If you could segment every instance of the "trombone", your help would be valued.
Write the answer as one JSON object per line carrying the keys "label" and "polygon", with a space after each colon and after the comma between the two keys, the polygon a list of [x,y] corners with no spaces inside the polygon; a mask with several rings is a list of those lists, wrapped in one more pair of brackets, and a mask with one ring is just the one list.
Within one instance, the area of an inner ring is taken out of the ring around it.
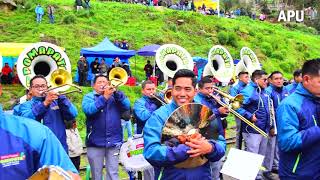
{"label": "trombone", "polygon": [[[248,125],[250,126],[262,135],[267,138],[268,138],[268,136],[265,132],[248,120],[233,109],[229,107],[229,105],[223,102],[218,98],[215,96],[210,94],[211,97],[219,104],[223,107],[224,107],[228,108],[230,112],[236,116],[238,118],[243,121]],[[224,93],[221,91],[214,89],[216,92],[229,99],[232,101],[232,100],[238,104],[240,109],[240,103],[241,105],[242,101],[235,101],[235,100],[237,96],[234,97],[229,95],[229,94]],[[243,101],[243,97],[242,95],[242,99]]]}
{"label": "trombone", "polygon": [[[79,86],[72,84],[72,80],[71,73],[68,72],[68,71],[61,69],[56,69],[58,70],[53,71],[50,78],[50,81],[49,81],[52,86],[53,87],[41,92],[42,97],[43,96],[46,96],[47,93],[54,90],[60,92],[59,95],[64,95],[76,92],[81,93],[82,93],[82,89]],[[70,87],[74,87],[75,89],[76,90],[67,91]]]}
{"label": "trombone", "polygon": [[156,90],[157,90],[162,93],[164,94],[164,103],[167,104],[171,102],[172,100],[172,88],[169,88],[165,90],[161,90],[157,88]]}

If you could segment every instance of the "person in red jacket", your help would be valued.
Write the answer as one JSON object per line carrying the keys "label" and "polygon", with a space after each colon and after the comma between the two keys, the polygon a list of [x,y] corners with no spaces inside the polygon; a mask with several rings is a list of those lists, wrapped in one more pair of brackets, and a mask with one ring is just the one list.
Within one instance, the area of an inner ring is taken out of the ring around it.
{"label": "person in red jacket", "polygon": [[12,70],[8,64],[9,63],[5,63],[5,65],[2,69],[2,73],[1,80],[2,84],[11,84],[11,74]]}

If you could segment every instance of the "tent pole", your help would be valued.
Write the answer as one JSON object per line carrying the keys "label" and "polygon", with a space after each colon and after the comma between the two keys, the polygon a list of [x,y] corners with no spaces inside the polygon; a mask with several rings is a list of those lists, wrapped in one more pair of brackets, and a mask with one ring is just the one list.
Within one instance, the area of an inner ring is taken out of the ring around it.
{"label": "tent pole", "polygon": [[137,66],[136,62],[137,64],[136,57],[135,55],[134,59],[135,57],[135,79],[137,76],[136,72],[137,74],[136,68],[137,70]]}

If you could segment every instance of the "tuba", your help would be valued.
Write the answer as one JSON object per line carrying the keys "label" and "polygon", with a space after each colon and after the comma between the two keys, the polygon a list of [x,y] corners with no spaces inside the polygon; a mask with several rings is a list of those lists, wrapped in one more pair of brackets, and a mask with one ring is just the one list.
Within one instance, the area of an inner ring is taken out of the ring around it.
{"label": "tuba", "polygon": [[261,68],[259,61],[257,57],[253,51],[249,48],[247,47],[243,47],[240,52],[240,56],[241,58],[240,62],[236,65],[235,70],[235,76],[237,76],[240,72],[244,71],[249,73],[250,76],[255,70],[260,70]]}
{"label": "tuba", "polygon": [[213,75],[210,68],[209,64],[207,63],[204,68],[203,71],[203,77],[208,76],[212,76]]}
{"label": "tuba", "polygon": [[[26,47],[20,55],[17,61],[17,70],[18,76],[23,86],[29,88],[30,84],[30,80],[36,75],[43,75],[46,79],[50,86],[55,86],[54,81],[61,79],[61,78],[55,79],[53,82],[51,76],[55,70],[61,69],[66,71],[71,74],[71,65],[68,57],[62,48],[50,43],[43,42],[39,42]],[[62,78],[63,79],[69,79],[72,83],[72,78],[71,77],[67,78]]]}
{"label": "tuba", "polygon": [[234,66],[233,59],[228,51],[223,47],[219,45],[216,45],[211,48],[208,55],[208,65],[210,69],[212,74],[215,78],[221,82],[228,83],[231,79],[233,75],[234,71]]}
{"label": "tuba", "polygon": [[163,73],[172,78],[177,71],[181,69],[186,69],[193,70],[193,61],[191,55],[183,48],[177,45],[173,44],[165,44],[160,47],[157,51],[155,56],[156,62],[159,68]]}

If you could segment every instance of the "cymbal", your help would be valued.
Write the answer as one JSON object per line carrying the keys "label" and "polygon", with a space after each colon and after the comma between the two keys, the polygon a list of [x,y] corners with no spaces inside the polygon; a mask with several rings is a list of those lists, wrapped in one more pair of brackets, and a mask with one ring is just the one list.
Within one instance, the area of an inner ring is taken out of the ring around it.
{"label": "cymbal", "polygon": [[[165,124],[162,131],[161,143],[171,147],[177,146],[184,143],[189,140],[187,139],[192,136],[192,134],[199,133],[207,139],[211,139],[216,140],[219,135],[219,130],[218,132],[219,127],[218,120],[210,109],[206,106],[196,103],[189,103],[191,104],[186,104],[178,108],[170,115]],[[176,167],[181,168],[191,168],[198,167],[208,161],[205,157],[199,157],[197,158],[190,158],[183,162],[175,165]]]}

